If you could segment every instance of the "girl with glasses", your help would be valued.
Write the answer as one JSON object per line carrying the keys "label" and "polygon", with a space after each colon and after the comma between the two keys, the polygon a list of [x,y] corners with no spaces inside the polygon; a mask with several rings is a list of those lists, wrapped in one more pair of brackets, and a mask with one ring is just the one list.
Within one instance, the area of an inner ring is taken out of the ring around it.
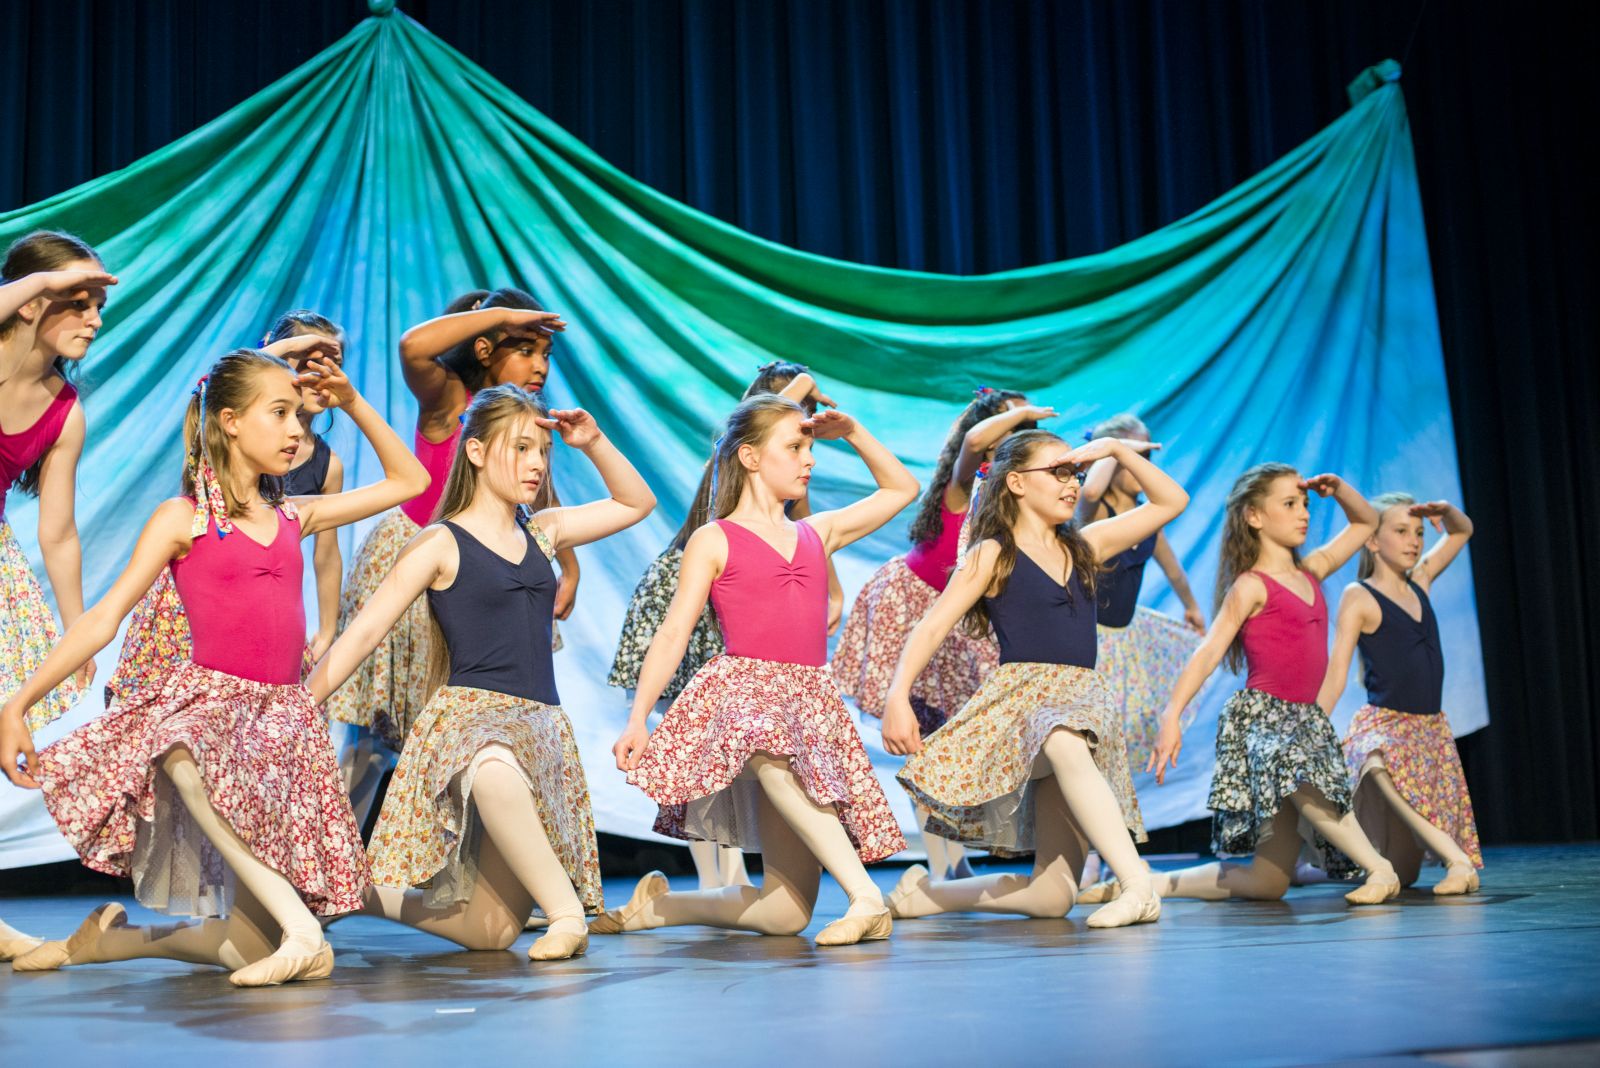
{"label": "girl with glasses", "polygon": [[[928,813],[927,828],[943,836],[1003,854],[1035,853],[1030,875],[1000,874],[930,883],[922,866],[910,867],[889,899],[895,917],[917,917],[953,911],[1005,912],[1039,918],[1061,918],[1073,906],[1089,843],[1128,884],[1128,894],[1088,918],[1094,928],[1156,921],[1161,904],[1134,843],[1145,836],[1127,765],[1120,715],[1096,669],[1096,584],[1103,562],[1154,534],[1186,508],[1188,494],[1142,454],[1156,447],[1150,442],[1098,439],[1073,450],[1054,434],[1036,430],[1011,435],[997,450],[971,515],[970,546],[939,600],[912,632],[894,676],[883,727],[888,751],[911,756],[897,778]],[[924,741],[910,701],[911,683],[949,632],[963,622],[973,631],[993,626],[1000,646],[1000,665],[958,713]],[[1087,464],[1109,457],[1132,473],[1147,503],[1079,529],[1073,521]]]}
{"label": "girl with glasses", "polygon": [[[1036,428],[1039,420],[1055,417],[1054,409],[1030,405],[1022,392],[982,387],[951,428],[909,531],[911,550],[888,561],[871,576],[856,599],[831,660],[831,671],[841,690],[866,715],[882,719],[892,676],[911,630],[940,597],[956,564],[958,537],[979,468],[1009,434]],[[931,733],[968,700],[1000,659],[992,633],[978,634],[952,633],[937,649],[912,684],[910,700],[922,733]],[[962,846],[925,832],[922,839],[935,880],[972,874]]]}

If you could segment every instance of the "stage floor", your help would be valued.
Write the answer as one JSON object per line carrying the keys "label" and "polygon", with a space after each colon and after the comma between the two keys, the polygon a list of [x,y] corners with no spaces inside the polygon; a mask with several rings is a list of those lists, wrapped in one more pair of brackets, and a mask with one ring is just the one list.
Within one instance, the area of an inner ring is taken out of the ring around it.
{"label": "stage floor", "polygon": [[[688,928],[593,940],[587,958],[534,966],[524,956],[531,934],[506,953],[459,953],[435,938],[370,919],[345,920],[330,931],[340,966],[330,981],[257,991],[235,991],[220,971],[147,960],[17,977],[0,965],[0,1029],[7,1061],[54,1065],[187,1063],[229,1065],[588,1064],[931,1065],[1084,1064],[1592,1064],[1600,1062],[1600,846],[1490,849],[1482,894],[1436,900],[1422,888],[1385,907],[1348,909],[1337,886],[1299,888],[1275,904],[1170,902],[1157,925],[1102,932],[1083,927],[1084,907],[1059,922],[963,916],[900,922],[891,942],[821,951],[806,938],[761,938]],[[59,937],[97,902],[79,898],[0,899],[0,915],[18,928]],[[844,907],[836,886],[827,881],[815,928]],[[607,897],[622,902],[632,883],[612,882]],[[900,869],[873,872],[887,888]]]}

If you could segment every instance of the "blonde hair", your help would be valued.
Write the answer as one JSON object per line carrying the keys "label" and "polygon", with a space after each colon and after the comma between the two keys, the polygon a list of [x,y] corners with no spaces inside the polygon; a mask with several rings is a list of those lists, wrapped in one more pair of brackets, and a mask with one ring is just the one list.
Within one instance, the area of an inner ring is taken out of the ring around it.
{"label": "blonde hair", "polygon": [[[1250,468],[1236,480],[1227,497],[1214,595],[1213,615],[1220,609],[1230,589],[1239,576],[1253,568],[1260,554],[1260,534],[1248,523],[1247,512],[1251,507],[1259,507],[1271,483],[1279,477],[1300,475],[1296,468],[1288,464],[1268,462]],[[1236,636],[1223,659],[1229,670],[1237,672],[1243,668],[1245,661],[1242,637]],[[1300,569],[1301,559],[1297,549],[1290,549],[1295,569]]]}
{"label": "blonde hair", "polygon": [[1113,416],[1095,425],[1090,434],[1091,440],[1103,437],[1125,438],[1135,435],[1141,435],[1147,439],[1151,436],[1145,424],[1134,414],[1125,412]]}
{"label": "blonde hair", "polygon": [[[431,520],[434,524],[446,521],[466,510],[473,501],[479,485],[480,469],[465,456],[467,441],[477,439],[487,448],[508,432],[514,422],[525,416],[545,417],[546,409],[537,395],[510,383],[479,390],[463,415],[461,430],[444,488]],[[449,679],[451,659],[439,624],[429,604],[427,611],[431,641],[430,654],[425,677],[425,699],[429,698]],[[541,485],[540,500],[550,499],[548,469]],[[526,525],[531,519],[531,511],[519,508],[518,522]]]}
{"label": "blonde hair", "polygon": [[[1385,493],[1371,499],[1370,504],[1377,509],[1380,519],[1380,529],[1383,514],[1392,507],[1413,505],[1417,502],[1414,497],[1404,492],[1395,491]],[[1376,567],[1376,555],[1364,543],[1359,553],[1357,576],[1359,580],[1365,580],[1374,574]]]}
{"label": "blonde hair", "polygon": [[[1040,429],[1015,432],[1001,443],[989,465],[971,510],[969,546],[975,546],[990,538],[1000,545],[995,570],[985,594],[985,598],[1001,596],[1014,569],[1018,551],[1014,531],[1020,512],[1018,497],[1007,488],[1006,479],[1008,474],[1025,466],[1045,445],[1064,446],[1063,440],[1055,434]],[[1093,549],[1074,523],[1068,522],[1055,527],[1056,538],[1071,558],[1073,572],[1077,575],[1090,604],[1094,603],[1096,579],[1101,568]],[[984,598],[980,598],[963,618],[968,632],[977,637],[988,635],[990,620]]]}
{"label": "blonde hair", "polygon": [[784,417],[793,414],[804,418],[805,412],[799,403],[778,394],[763,393],[749,397],[741,402],[729,417],[714,452],[712,460],[711,519],[722,518],[732,513],[738,504],[750,474],[738,457],[739,449],[746,445],[759,449]]}
{"label": "blonde hair", "polygon": [[[293,378],[294,372],[288,363],[280,358],[254,349],[242,348],[230,352],[219,359],[195,387],[186,411],[183,430],[185,451],[185,463],[181,481],[181,493],[203,503],[208,492],[200,473],[208,465],[220,490],[226,515],[230,517],[244,514],[245,509],[233,495],[232,460],[230,441],[220,422],[220,413],[227,408],[243,412],[260,394],[260,377],[270,371],[279,371]],[[257,488],[261,499],[275,508],[284,501],[282,478],[262,473]]]}

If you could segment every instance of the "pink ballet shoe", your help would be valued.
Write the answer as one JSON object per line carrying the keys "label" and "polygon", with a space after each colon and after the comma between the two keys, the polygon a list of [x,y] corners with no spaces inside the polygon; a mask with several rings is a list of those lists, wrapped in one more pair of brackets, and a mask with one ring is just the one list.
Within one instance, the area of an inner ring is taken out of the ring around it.
{"label": "pink ballet shoe", "polygon": [[330,977],[334,964],[334,955],[331,945],[324,940],[313,954],[306,956],[280,955],[282,950],[233,972],[228,979],[236,987],[260,987],[280,985],[287,982],[320,980]]}
{"label": "pink ballet shoe", "polygon": [[913,864],[908,867],[887,897],[887,903],[892,917],[898,919],[911,918],[903,910],[906,899],[924,885],[930,876],[929,869],[920,864]]}
{"label": "pink ballet shoe", "polygon": [[881,913],[843,917],[828,924],[818,932],[814,942],[819,946],[835,946],[852,945],[862,942],[888,939],[892,933],[893,920],[889,909],[885,908]]}
{"label": "pink ballet shoe", "polygon": [[56,970],[62,967],[86,963],[105,932],[113,928],[126,926],[126,911],[119,903],[111,902],[94,909],[74,933],[65,940],[43,942],[13,961],[13,972],[32,972]]}
{"label": "pink ballet shoe", "polygon": [[10,961],[26,954],[45,943],[44,940],[17,932],[7,935],[0,935],[0,962]]}
{"label": "pink ballet shoe", "polygon": [[1402,888],[1398,876],[1392,875],[1386,880],[1371,877],[1361,886],[1344,895],[1347,902],[1357,906],[1382,904],[1399,896]]}
{"label": "pink ballet shoe", "polygon": [[578,920],[580,931],[570,932],[551,930],[533,943],[528,952],[529,961],[551,961],[569,959],[584,955],[588,947],[589,937],[587,929]]}
{"label": "pink ballet shoe", "polygon": [[1480,882],[1477,871],[1470,864],[1464,865],[1452,865],[1447,867],[1446,876],[1432,888],[1432,893],[1439,896],[1452,896],[1474,893],[1479,890]]}
{"label": "pink ballet shoe", "polygon": [[1075,903],[1087,905],[1103,904],[1116,900],[1121,894],[1121,885],[1117,879],[1112,878],[1097,883],[1080,891],[1076,897]]}
{"label": "pink ballet shoe", "polygon": [[588,928],[589,934],[610,935],[643,929],[637,922],[651,901],[670,891],[670,885],[664,875],[657,870],[646,874],[639,882],[629,900],[622,908],[604,912],[590,923]]}
{"label": "pink ballet shoe", "polygon": [[1133,893],[1119,894],[1116,898],[1098,909],[1086,919],[1086,926],[1099,929],[1114,928],[1156,922],[1161,914],[1161,899],[1152,888],[1145,897]]}

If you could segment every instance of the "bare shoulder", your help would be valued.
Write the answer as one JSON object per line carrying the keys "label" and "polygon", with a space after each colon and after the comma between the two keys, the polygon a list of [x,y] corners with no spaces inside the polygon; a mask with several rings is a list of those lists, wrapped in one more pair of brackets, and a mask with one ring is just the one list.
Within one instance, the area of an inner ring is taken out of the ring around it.
{"label": "bare shoulder", "polygon": [[1268,593],[1265,581],[1258,575],[1252,572],[1244,572],[1235,578],[1229,589],[1226,599],[1227,605],[1247,615],[1252,615],[1266,604]]}
{"label": "bare shoulder", "polygon": [[686,561],[691,558],[717,560],[726,560],[728,543],[726,534],[717,522],[711,521],[697,528],[686,541],[684,549],[684,557]]}

